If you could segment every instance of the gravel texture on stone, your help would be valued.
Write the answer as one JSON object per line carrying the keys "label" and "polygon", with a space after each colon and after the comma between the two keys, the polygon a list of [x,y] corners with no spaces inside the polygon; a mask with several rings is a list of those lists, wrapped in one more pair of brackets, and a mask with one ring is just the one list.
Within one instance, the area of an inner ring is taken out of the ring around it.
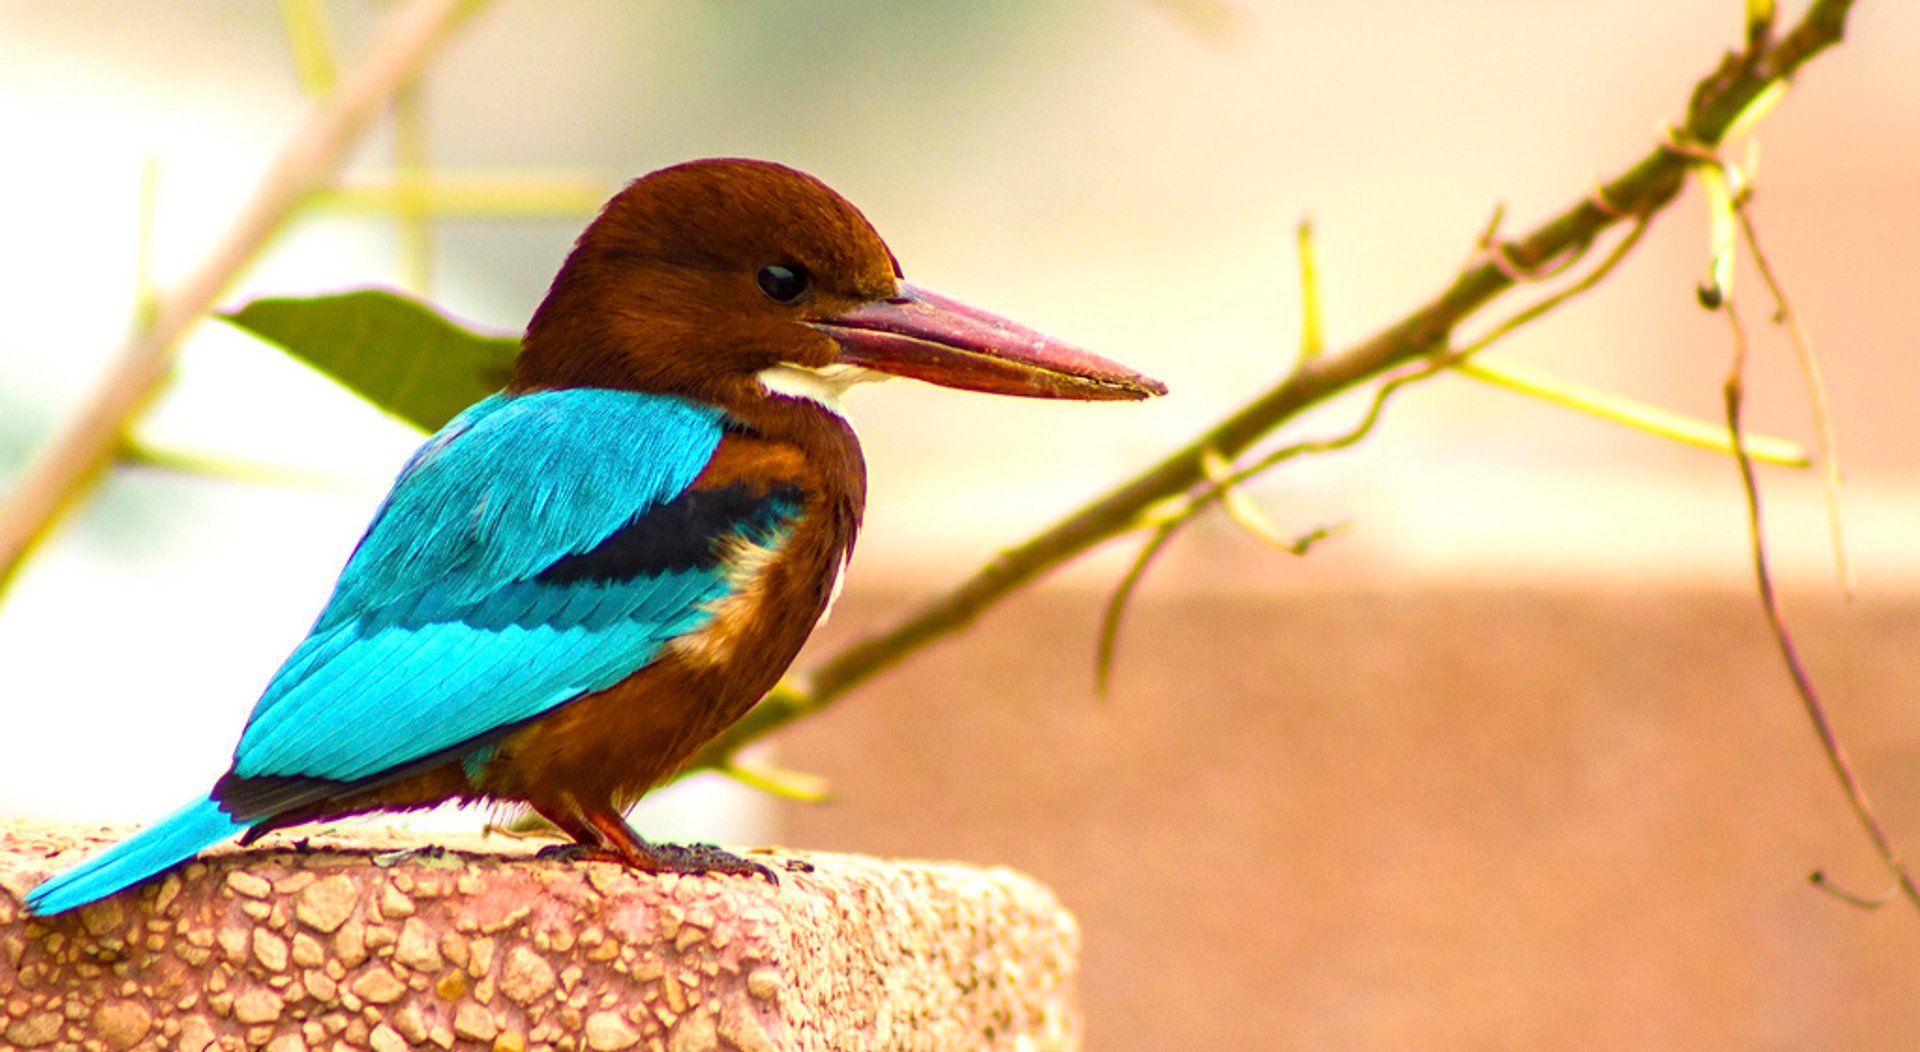
{"label": "gravel texture on stone", "polygon": [[114,831],[0,822],[0,1048],[197,1052],[450,1049],[682,1052],[792,1050],[1078,1049],[1081,1029],[1073,997],[1080,938],[1072,917],[1044,886],[1012,870],[781,851],[751,855],[780,874],[778,888],[759,878],[638,874],[612,863],[535,859],[541,841],[368,832],[300,838],[275,835],[248,849],[222,848],[148,885],[55,918],[28,918],[20,904],[36,881],[112,839]]}

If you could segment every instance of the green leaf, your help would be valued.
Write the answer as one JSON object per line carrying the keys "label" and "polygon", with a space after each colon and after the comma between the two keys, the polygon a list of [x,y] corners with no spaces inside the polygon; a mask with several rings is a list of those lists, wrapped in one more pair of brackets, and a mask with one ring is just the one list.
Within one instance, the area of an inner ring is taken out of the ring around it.
{"label": "green leaf", "polygon": [[436,431],[461,410],[501,389],[509,379],[519,339],[480,334],[455,323],[423,303],[391,291],[367,289],[307,298],[261,298],[219,318],[280,348],[389,413],[427,432]]}

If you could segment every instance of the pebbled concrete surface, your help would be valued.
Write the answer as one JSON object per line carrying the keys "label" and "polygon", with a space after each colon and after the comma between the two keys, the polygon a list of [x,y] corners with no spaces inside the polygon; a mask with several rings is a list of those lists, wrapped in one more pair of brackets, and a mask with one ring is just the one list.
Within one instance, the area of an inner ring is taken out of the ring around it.
{"label": "pebbled concrete surface", "polygon": [[300,1050],[433,1048],[685,1052],[706,1050],[1075,1049],[1082,1033],[1074,996],[1080,933],[1049,890],[1016,871],[830,854],[755,854],[781,875],[777,889],[761,879],[639,875],[614,864],[533,859],[541,841],[367,834],[269,838],[249,849],[223,848],[158,881],[72,913],[46,919],[26,917],[20,902],[35,882],[112,837],[110,831],[15,822],[0,825],[0,1047],[31,1049]]}

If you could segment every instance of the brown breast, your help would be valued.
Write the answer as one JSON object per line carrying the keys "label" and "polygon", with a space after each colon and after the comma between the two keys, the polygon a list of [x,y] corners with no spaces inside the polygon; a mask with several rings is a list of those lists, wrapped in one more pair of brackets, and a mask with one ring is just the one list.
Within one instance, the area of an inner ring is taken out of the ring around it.
{"label": "brown breast", "polygon": [[562,794],[627,804],[672,774],[707,741],[745,714],[783,675],[829,606],[857,533],[865,494],[864,464],[856,439],[844,419],[810,404],[774,398],[732,424],[694,486],[705,489],[743,485],[768,490],[789,486],[801,495],[801,510],[780,542],[766,548],[741,544],[725,554],[736,586],[714,605],[711,622],[670,645],[655,661],[614,686],[569,703],[504,740],[481,788],[487,795],[538,802]]}

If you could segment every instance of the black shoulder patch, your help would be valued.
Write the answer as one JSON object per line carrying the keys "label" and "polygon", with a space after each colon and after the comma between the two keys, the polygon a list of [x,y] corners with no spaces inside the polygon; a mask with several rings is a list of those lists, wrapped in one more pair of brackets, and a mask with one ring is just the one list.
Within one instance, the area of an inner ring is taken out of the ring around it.
{"label": "black shoulder patch", "polygon": [[669,502],[640,514],[589,550],[561,558],[535,576],[536,581],[549,584],[622,581],[674,571],[710,567],[721,561],[721,541],[737,535],[757,539],[797,512],[804,498],[801,489],[789,484],[760,490],[741,483],[712,489],[689,489]]}

